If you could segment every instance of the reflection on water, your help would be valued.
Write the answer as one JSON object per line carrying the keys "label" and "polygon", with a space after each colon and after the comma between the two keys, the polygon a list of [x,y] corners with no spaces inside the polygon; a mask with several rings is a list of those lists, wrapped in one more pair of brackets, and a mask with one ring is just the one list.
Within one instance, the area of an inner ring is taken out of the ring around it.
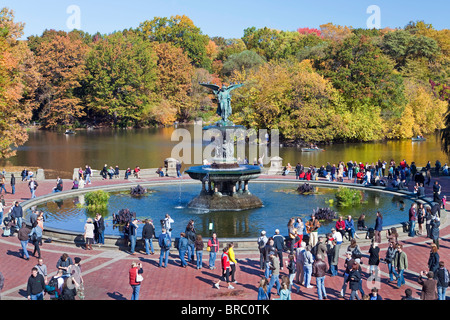
{"label": "reflection on water", "polygon": [[[161,228],[159,221],[164,218],[165,214],[169,213],[174,220],[172,235],[178,237],[180,232],[184,232],[189,220],[194,218],[197,233],[209,237],[214,229],[220,237],[257,237],[261,230],[266,230],[271,236],[278,227],[283,234],[287,234],[287,224],[290,217],[301,217],[304,221],[309,218],[314,209],[329,206],[329,199],[334,199],[334,188],[317,188],[318,193],[307,195],[300,195],[295,192],[296,185],[268,183],[252,183],[250,187],[252,193],[263,199],[264,207],[250,210],[230,212],[207,212],[199,210],[188,209],[187,205],[191,199],[198,195],[201,188],[201,184],[184,184],[179,186],[156,186],[149,188],[155,192],[140,198],[132,197],[124,193],[113,193],[109,199],[108,212],[104,214],[106,229],[105,233],[111,235],[120,235],[121,230],[114,227],[112,223],[112,214],[126,208],[135,213],[139,220],[152,219],[159,235]],[[412,202],[403,198],[371,191],[362,191],[364,203],[359,206],[342,208],[330,207],[343,216],[352,215],[356,220],[362,213],[366,214],[366,226],[374,226],[377,209],[384,215],[384,225],[396,224],[407,219],[407,210]],[[77,197],[54,202],[53,201],[38,207],[38,210],[43,210],[45,214],[45,223],[47,227],[59,228],[82,233],[88,215],[84,209],[77,205],[83,200]],[[329,232],[336,222],[323,223],[318,232],[322,233]],[[138,232],[139,236],[142,230],[142,225]]]}
{"label": "reflection on water", "polygon": [[[171,156],[172,148],[180,142],[170,140],[175,127],[165,128],[133,129],[106,129],[77,131],[77,135],[66,135],[62,133],[43,131],[31,131],[27,143],[18,149],[16,156],[8,160],[0,160],[0,166],[10,165],[27,167],[28,166],[45,168],[47,178],[55,178],[58,174],[65,178],[71,178],[74,168],[90,164],[92,168],[100,170],[106,164],[113,166],[117,165],[123,170],[128,167],[155,168],[163,165],[163,160]],[[325,146],[325,152],[301,152],[300,148],[292,147],[288,148],[284,147],[279,150],[279,155],[284,159],[283,164],[290,163],[294,166],[298,161],[307,167],[311,164],[319,166],[328,162],[337,165],[339,161],[375,162],[379,159],[388,161],[393,158],[397,163],[405,158],[408,162],[415,161],[418,166],[424,166],[429,159],[433,165],[436,159],[440,159],[443,164],[450,159],[440,149],[441,145],[437,134],[428,136],[426,142],[413,142],[408,139],[403,140],[367,143],[355,143],[337,144]],[[194,134],[193,126],[187,126],[192,138]],[[191,165],[183,165],[183,170]]]}

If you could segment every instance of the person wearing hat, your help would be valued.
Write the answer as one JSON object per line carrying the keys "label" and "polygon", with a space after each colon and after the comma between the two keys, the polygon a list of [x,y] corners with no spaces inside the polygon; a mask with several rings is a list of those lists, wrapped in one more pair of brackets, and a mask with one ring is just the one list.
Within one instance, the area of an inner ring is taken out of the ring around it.
{"label": "person wearing hat", "polygon": [[92,250],[92,245],[94,241],[94,232],[95,226],[94,226],[92,218],[88,218],[86,223],[84,227],[84,235],[86,250]]}
{"label": "person wearing hat", "polygon": [[75,257],[74,260],[74,264],[69,266],[68,272],[76,285],[76,294],[80,300],[84,300],[85,295],[84,292],[84,280],[82,276],[81,266],[80,261],[81,263],[81,258],[79,257]]}
{"label": "person wearing hat", "polygon": [[273,238],[274,242],[274,246],[277,250],[276,253],[278,256],[281,268],[282,271],[283,269],[283,257],[284,245],[285,239],[283,235],[281,235],[279,229],[276,229]]}
{"label": "person wearing hat", "polygon": [[262,230],[264,231],[261,231],[261,234],[257,241],[260,254],[260,270],[264,270],[265,268],[266,259],[265,258],[266,256],[265,251],[265,247],[268,241],[268,239],[266,235],[266,231]]}

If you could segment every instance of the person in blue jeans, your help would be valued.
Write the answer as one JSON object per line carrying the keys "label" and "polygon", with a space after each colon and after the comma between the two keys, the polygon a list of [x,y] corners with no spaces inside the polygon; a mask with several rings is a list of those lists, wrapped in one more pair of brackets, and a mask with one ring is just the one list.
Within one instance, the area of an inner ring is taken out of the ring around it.
{"label": "person in blue jeans", "polygon": [[181,267],[186,268],[187,264],[185,257],[186,253],[188,249],[188,241],[184,232],[183,231],[180,235],[180,239],[178,243],[179,256],[181,261]]}
{"label": "person in blue jeans", "polygon": [[219,251],[219,242],[217,238],[217,234],[215,233],[214,232],[212,236],[208,241],[208,246],[210,249],[209,263],[209,267],[211,270],[216,269],[215,265],[215,261],[217,256],[217,252]]}
{"label": "person in blue jeans", "polygon": [[141,283],[138,278],[138,274],[142,276],[143,270],[142,265],[139,261],[139,263],[133,262],[129,271],[129,281],[130,285],[132,288],[132,293],[131,300],[139,300],[139,296]]}
{"label": "person in blue jeans", "polygon": [[397,251],[394,257],[393,261],[394,265],[394,269],[393,272],[397,279],[397,284],[398,288],[405,284],[404,275],[404,270],[408,269],[408,261],[406,253],[403,251],[403,247],[401,244],[397,244]]}
{"label": "person in blue jeans", "polygon": [[27,296],[28,300],[44,300],[44,294],[45,284],[44,277],[39,273],[37,268],[33,266],[27,285]]}
{"label": "person in blue jeans", "polygon": [[414,237],[415,235],[415,231],[416,213],[416,203],[413,203],[409,211],[409,216],[410,228],[409,235],[410,237]]}
{"label": "person in blue jeans", "polygon": [[303,258],[304,264],[303,268],[304,272],[304,284],[306,288],[314,288],[310,285],[312,274],[312,268],[314,260],[313,256],[311,252],[311,246],[308,245],[303,252],[304,260]]}
{"label": "person in blue jeans", "polygon": [[272,252],[269,257],[270,263],[270,267],[272,271],[272,276],[271,276],[268,288],[269,298],[270,298],[273,285],[276,284],[277,292],[278,296],[280,293],[281,284],[279,279],[280,273],[279,275],[280,269],[280,262],[278,256],[274,253]]}
{"label": "person in blue jeans", "polygon": [[349,240],[353,239],[354,237],[355,232],[354,219],[353,221],[352,216],[349,215],[345,221],[345,231],[348,232],[349,236]]}
{"label": "person in blue jeans", "polygon": [[439,264],[439,268],[436,272],[437,288],[438,300],[446,300],[446,292],[448,287],[449,279],[449,271],[445,268],[445,264],[444,261],[440,261]]}
{"label": "person in blue jeans", "polygon": [[134,220],[130,223],[129,232],[129,238],[131,246],[131,251],[130,249],[131,254],[135,255],[136,254],[135,249],[137,237],[137,231],[138,227],[137,223],[137,219],[132,219]]}
{"label": "person in blue jeans", "polygon": [[390,242],[386,252],[385,261],[387,263],[389,274],[390,282],[393,282],[394,280],[394,273],[395,269],[393,260],[395,255],[397,251],[394,243],[392,242]]}
{"label": "person in blue jeans", "polygon": [[153,224],[151,220],[147,219],[143,228],[142,234],[142,238],[144,239],[145,246],[145,250],[147,255],[152,254],[153,256],[154,252],[154,248],[152,240],[155,236],[155,229]]}
{"label": "person in blue jeans", "polygon": [[158,238],[158,243],[161,249],[159,260],[159,267],[164,267],[165,269],[168,265],[168,261],[169,253],[171,245],[171,239],[169,234],[167,233],[165,228],[163,228],[161,233]]}

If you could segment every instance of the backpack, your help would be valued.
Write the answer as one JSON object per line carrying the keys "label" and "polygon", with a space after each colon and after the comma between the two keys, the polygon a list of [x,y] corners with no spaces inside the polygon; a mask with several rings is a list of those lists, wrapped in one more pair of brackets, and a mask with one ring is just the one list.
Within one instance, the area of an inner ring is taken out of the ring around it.
{"label": "backpack", "polygon": [[352,252],[352,258],[355,259],[361,259],[362,255],[361,250],[360,252],[359,247],[356,247]]}
{"label": "backpack", "polygon": [[263,249],[264,248],[266,244],[265,245],[264,239],[262,236],[259,240],[258,244],[259,248],[259,249]]}
{"label": "backpack", "polygon": [[48,284],[45,287],[45,292],[49,294],[50,295],[54,295],[54,296],[55,299],[59,299],[60,297],[58,290],[58,278],[52,277]]}
{"label": "backpack", "polygon": [[166,250],[170,249],[171,245],[171,241],[169,237],[168,238],[167,234],[163,240],[163,246],[165,250]]}

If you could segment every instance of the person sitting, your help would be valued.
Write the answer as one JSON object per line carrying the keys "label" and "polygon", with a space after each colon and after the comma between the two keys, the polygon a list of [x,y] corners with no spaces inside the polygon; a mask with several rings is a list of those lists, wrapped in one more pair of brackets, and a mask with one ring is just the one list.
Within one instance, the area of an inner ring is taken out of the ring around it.
{"label": "person sitting", "polygon": [[419,198],[424,197],[425,195],[425,189],[423,185],[423,183],[420,183],[419,187],[417,189],[417,194],[416,192],[417,198]]}
{"label": "person sitting", "polygon": [[159,177],[164,177],[164,172],[162,168],[163,167],[159,167],[156,172],[157,173]]}

